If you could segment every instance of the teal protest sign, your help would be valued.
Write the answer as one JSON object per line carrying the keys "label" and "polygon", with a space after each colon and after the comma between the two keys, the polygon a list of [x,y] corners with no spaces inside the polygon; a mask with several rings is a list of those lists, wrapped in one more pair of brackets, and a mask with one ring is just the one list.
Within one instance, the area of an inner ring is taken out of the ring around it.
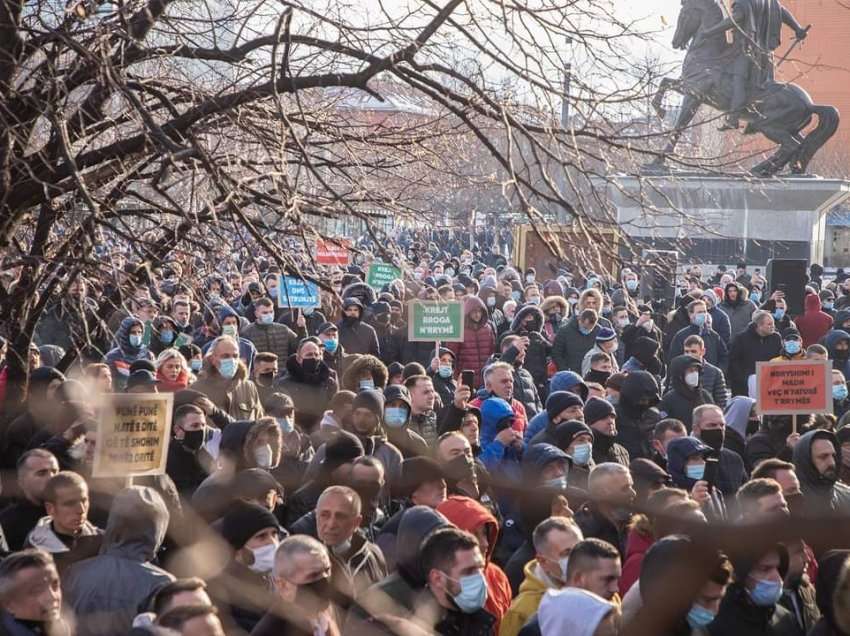
{"label": "teal protest sign", "polygon": [[428,301],[414,300],[409,302],[409,310],[408,337],[410,342],[432,342],[436,341],[449,342],[462,342],[464,337],[464,326],[463,303],[459,301]]}
{"label": "teal protest sign", "polygon": [[314,308],[320,306],[320,298],[318,286],[314,283],[302,279],[297,277],[280,275],[279,279],[278,294],[278,306],[284,308]]}
{"label": "teal protest sign", "polygon": [[390,264],[379,262],[375,262],[369,265],[366,282],[369,286],[376,290],[380,290],[385,285],[401,277],[401,270]]}

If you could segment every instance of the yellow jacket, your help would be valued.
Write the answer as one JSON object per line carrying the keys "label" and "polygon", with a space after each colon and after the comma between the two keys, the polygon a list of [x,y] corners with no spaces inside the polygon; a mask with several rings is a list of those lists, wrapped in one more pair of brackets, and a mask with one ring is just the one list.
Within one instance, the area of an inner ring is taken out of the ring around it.
{"label": "yellow jacket", "polygon": [[520,587],[517,595],[512,602],[510,608],[501,621],[499,632],[499,636],[516,636],[529,618],[536,612],[547,589],[546,584],[534,575],[537,565],[537,560],[533,559],[524,566],[524,573],[525,577]]}

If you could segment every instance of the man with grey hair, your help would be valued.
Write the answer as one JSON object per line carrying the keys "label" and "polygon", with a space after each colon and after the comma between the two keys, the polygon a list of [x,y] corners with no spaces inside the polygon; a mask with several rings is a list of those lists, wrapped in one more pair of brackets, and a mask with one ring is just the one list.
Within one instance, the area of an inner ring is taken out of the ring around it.
{"label": "man with grey hair", "polygon": [[588,492],[591,498],[576,512],[575,519],[585,538],[598,538],[616,546],[624,559],[628,524],[632,514],[631,509],[636,495],[632,477],[627,467],[617,463],[607,462],[594,466],[588,478]]}
{"label": "man with grey hair", "polygon": [[730,497],[743,485],[747,478],[746,470],[742,459],[738,453],[725,447],[725,443],[727,432],[725,417],[723,411],[719,406],[711,404],[703,404],[693,409],[692,424],[692,435],[717,452],[719,460],[719,468],[716,485],[725,496]]}
{"label": "man with grey hair", "polygon": [[316,523],[318,539],[327,547],[332,563],[332,584],[339,597],[341,608],[347,610],[350,604],[348,600],[356,598],[359,591],[364,591],[387,575],[387,567],[382,553],[379,547],[367,539],[360,526],[362,520],[360,495],[350,487],[336,485],[326,488],[320,496],[316,508]]}
{"label": "man with grey hair", "polygon": [[554,516],[546,519],[537,525],[533,532],[532,541],[535,552],[535,558],[526,564],[524,570],[525,577],[515,598],[500,624],[499,636],[516,636],[529,619],[536,611],[544,594],[550,589],[560,589],[566,585],[569,556],[574,546],[584,538],[582,532],[571,518]]}
{"label": "man with grey hair", "polygon": [[332,591],[332,564],[327,548],[317,540],[305,535],[293,535],[283,540],[277,549],[272,575],[272,582],[279,602],[270,608],[252,631],[252,636],[274,636],[291,633],[307,633],[316,636],[332,635],[342,633],[336,621],[335,608],[331,603]]}
{"label": "man with grey hair", "polygon": [[[491,397],[500,398],[508,403],[516,418],[513,429],[518,432],[524,432],[528,424],[528,417],[525,408],[521,402],[514,398],[514,384],[513,367],[506,362],[496,361],[484,368],[483,375],[485,395],[476,397],[468,405],[480,409],[484,400]],[[518,435],[518,439],[522,440],[522,435]]]}
{"label": "man with grey hair", "polygon": [[745,330],[733,336],[730,347],[728,371],[728,378],[731,390],[733,395],[748,395],[748,378],[755,373],[757,362],[770,360],[780,355],[783,344],[780,334],[775,331],[774,318],[769,311],[759,310],[752,313],[752,321]]}
{"label": "man with grey hair", "polygon": [[240,350],[236,340],[232,336],[224,335],[217,338],[210,343],[201,377],[198,382],[192,385],[192,389],[203,393],[218,407],[237,420],[255,420],[264,415],[259,394],[255,385],[248,377],[248,369],[240,358]]}

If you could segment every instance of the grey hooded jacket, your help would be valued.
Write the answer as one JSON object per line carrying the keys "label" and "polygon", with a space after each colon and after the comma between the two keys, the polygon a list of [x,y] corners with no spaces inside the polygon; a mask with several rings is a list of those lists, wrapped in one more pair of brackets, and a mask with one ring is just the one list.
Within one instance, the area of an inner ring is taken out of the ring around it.
{"label": "grey hooded jacket", "polygon": [[161,496],[153,488],[134,486],[120,491],[114,499],[109,515],[102,548],[99,555],[74,564],[67,572],[63,582],[66,600],[77,616],[77,636],[111,636],[128,633],[133,619],[145,606],[154,592],[175,579],[172,575],[151,563],[164,539],[169,519],[169,513]]}

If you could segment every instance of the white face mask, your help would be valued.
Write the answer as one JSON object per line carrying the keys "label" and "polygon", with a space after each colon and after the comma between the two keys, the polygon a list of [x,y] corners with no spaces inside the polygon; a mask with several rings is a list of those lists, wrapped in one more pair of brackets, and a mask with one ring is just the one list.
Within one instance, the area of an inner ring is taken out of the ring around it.
{"label": "white face mask", "polygon": [[266,469],[272,468],[273,454],[270,444],[265,444],[254,449],[254,457],[258,467]]}
{"label": "white face mask", "polygon": [[694,388],[698,386],[699,382],[699,371],[692,371],[685,374],[684,379],[687,386]]}
{"label": "white face mask", "polygon": [[561,578],[562,582],[566,583],[567,579],[567,572],[568,566],[569,556],[560,558],[559,563],[561,570]]}
{"label": "white face mask", "polygon": [[250,570],[263,574],[271,572],[274,565],[275,555],[278,545],[275,541],[275,543],[268,544],[256,549],[251,549],[254,561],[250,566]]}
{"label": "white face mask", "polygon": [[649,320],[642,324],[643,329],[644,328],[646,332],[652,332],[654,326],[654,322],[653,320]]}
{"label": "white face mask", "polygon": [[86,453],[86,446],[84,441],[78,441],[68,448],[68,453],[71,458],[77,461],[81,460],[85,457]]}

